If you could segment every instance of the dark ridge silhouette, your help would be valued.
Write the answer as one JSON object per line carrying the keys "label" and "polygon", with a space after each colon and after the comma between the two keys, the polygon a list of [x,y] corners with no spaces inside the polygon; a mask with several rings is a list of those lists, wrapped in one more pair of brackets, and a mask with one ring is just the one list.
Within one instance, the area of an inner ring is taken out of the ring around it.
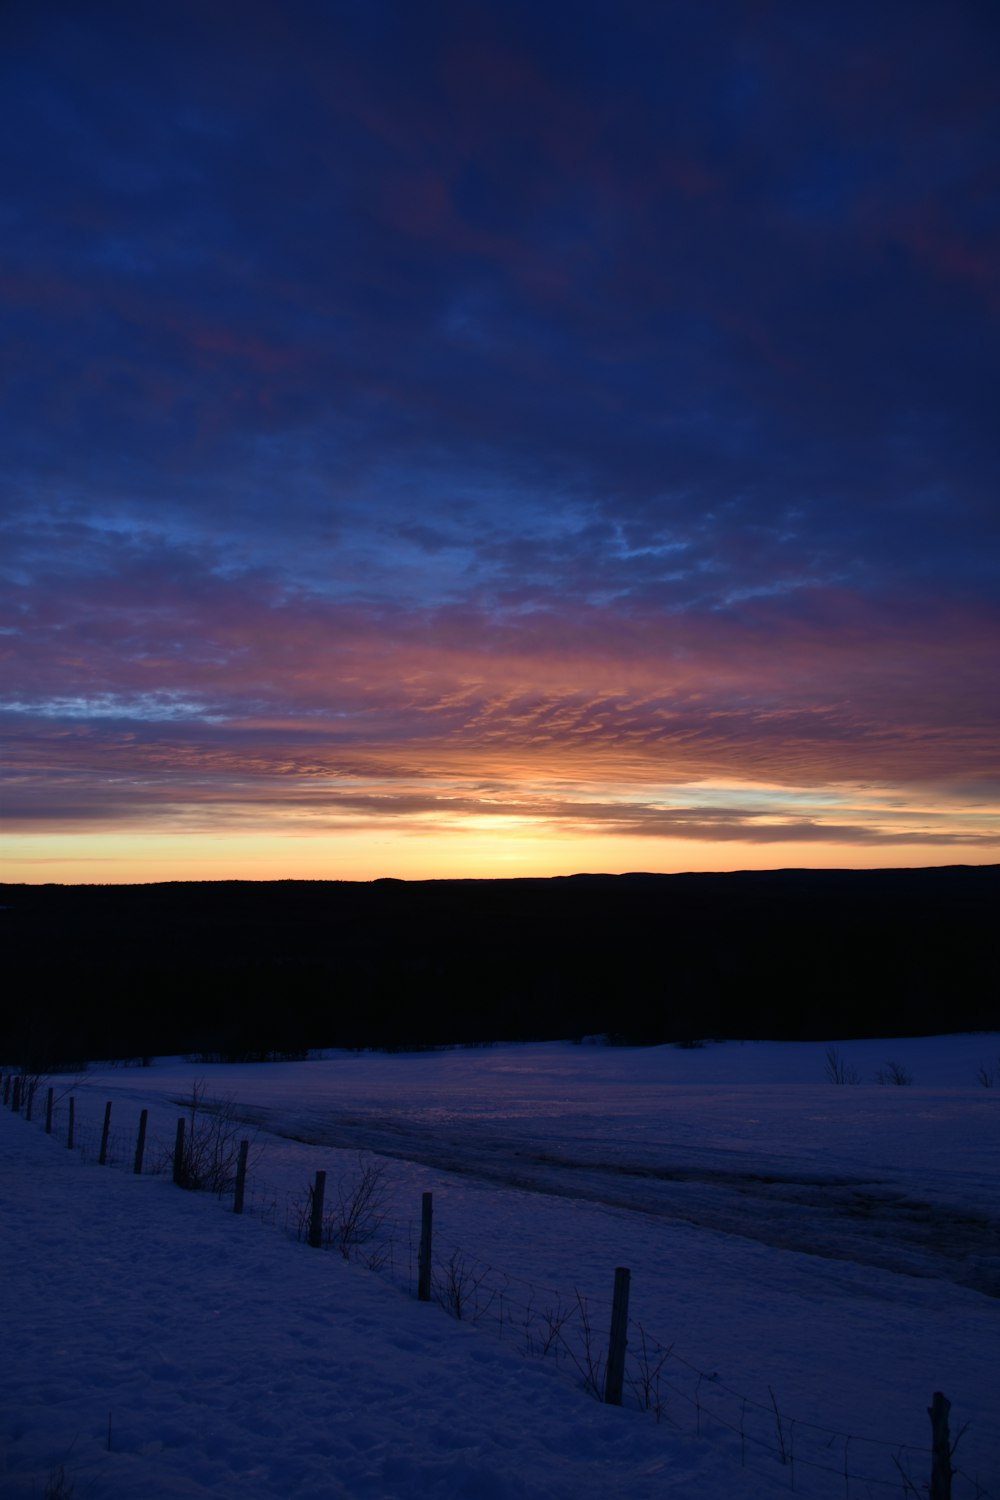
{"label": "dark ridge silhouette", "polygon": [[880,871],[785,870],[723,874],[579,876],[552,879],[217,882],[121,886],[1,885],[0,905],[6,996],[0,1027],[0,1061],[47,1068],[84,1059],[195,1052],[236,1059],[300,1056],[311,1046],[410,1048],[607,1034],[615,1042],[648,1043],[718,1037],[806,1039],[1000,1029],[997,932],[1000,865]]}

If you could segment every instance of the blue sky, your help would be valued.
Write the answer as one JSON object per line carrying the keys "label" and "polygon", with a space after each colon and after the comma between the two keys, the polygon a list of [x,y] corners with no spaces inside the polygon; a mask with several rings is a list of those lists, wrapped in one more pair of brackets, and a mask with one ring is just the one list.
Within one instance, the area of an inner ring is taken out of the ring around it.
{"label": "blue sky", "polygon": [[206,874],[548,874],[575,868],[731,868],[747,864],[995,861],[997,857],[997,462],[1000,19],[993,4],[489,3],[15,4],[0,19],[2,83],[0,698],[10,879],[147,879]]}

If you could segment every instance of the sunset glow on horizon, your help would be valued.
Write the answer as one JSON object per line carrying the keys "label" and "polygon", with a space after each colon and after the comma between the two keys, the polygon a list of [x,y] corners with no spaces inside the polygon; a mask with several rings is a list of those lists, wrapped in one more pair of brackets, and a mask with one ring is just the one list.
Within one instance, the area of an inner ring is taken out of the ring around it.
{"label": "sunset glow on horizon", "polygon": [[1,879],[107,883],[191,879],[478,878],[604,872],[982,864],[1000,862],[1000,602],[997,597],[1000,226],[996,216],[998,31],[972,6],[889,5],[876,13],[797,5],[540,3],[326,6],[307,1],[137,7],[114,1],[96,14],[65,3],[16,8],[3,52],[9,212],[0,275],[7,356],[0,561]]}

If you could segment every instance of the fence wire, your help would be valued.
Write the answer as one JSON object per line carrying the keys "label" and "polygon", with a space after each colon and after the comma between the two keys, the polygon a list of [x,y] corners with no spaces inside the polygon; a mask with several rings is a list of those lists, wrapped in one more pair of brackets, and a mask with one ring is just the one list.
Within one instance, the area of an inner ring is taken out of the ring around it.
{"label": "fence wire", "polygon": [[[646,1413],[673,1430],[728,1443],[740,1468],[766,1474],[777,1489],[821,1500],[873,1500],[887,1494],[926,1496],[930,1446],[840,1431],[789,1415],[768,1386],[768,1402],[741,1392],[653,1335],[640,1321],[629,1318],[622,1405]],[[431,1296],[449,1315],[480,1327],[527,1358],[549,1360],[564,1368],[583,1390],[603,1401],[606,1369],[606,1310],[576,1291],[539,1284],[497,1268],[474,1253],[443,1238],[435,1228],[431,1267]],[[417,1219],[395,1219],[385,1212],[378,1191],[369,1215],[345,1234],[342,1219],[353,1189],[347,1172],[336,1181],[329,1212],[324,1214],[321,1248],[333,1249],[413,1295],[417,1295],[421,1225]],[[243,1212],[303,1242],[309,1237],[313,1187],[307,1183],[299,1193],[273,1190],[256,1173],[247,1179]],[[167,1176],[172,1172],[176,1138],[155,1127],[147,1132],[142,1173]],[[105,1164],[134,1171],[136,1133],[116,1125],[108,1133]],[[72,1144],[87,1162],[99,1162],[104,1124],[75,1119]],[[959,1466],[952,1466],[952,1500],[997,1500],[996,1494]],[[69,1087],[53,1102],[52,1135],[67,1138]],[[47,1125],[46,1102],[37,1088],[32,1092],[32,1122]],[[3,1104],[10,1105],[10,1077],[4,1080]],[[382,1168],[374,1170],[378,1190]],[[21,1091],[24,1113],[28,1090]]]}
{"label": "fence wire", "polygon": [[[924,1494],[930,1446],[847,1432],[795,1417],[783,1410],[772,1391],[767,1402],[735,1389],[714,1372],[703,1370],[633,1318],[629,1318],[623,1405],[646,1412],[675,1431],[730,1443],[735,1463],[760,1472],[759,1460],[769,1460],[767,1471],[776,1489],[819,1497],[865,1500],[880,1494]],[[591,1299],[511,1275],[437,1235],[432,1259],[432,1295],[449,1314],[487,1329],[528,1357],[551,1359],[565,1367],[585,1391],[603,1400],[609,1307],[597,1315]],[[989,1491],[975,1478],[956,1468],[952,1500],[991,1500]]]}

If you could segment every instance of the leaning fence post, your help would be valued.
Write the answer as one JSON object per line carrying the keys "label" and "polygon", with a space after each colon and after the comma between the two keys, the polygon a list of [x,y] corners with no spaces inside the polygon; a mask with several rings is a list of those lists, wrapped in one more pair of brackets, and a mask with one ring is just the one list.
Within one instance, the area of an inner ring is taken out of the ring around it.
{"label": "leaning fence post", "polygon": [[140,1117],[134,1165],[134,1174],[139,1176],[142,1172],[144,1151],[148,1118],[148,1108],[141,1111]]}
{"label": "leaning fence post", "polygon": [[619,1267],[615,1271],[608,1355],[606,1370],[604,1399],[606,1404],[622,1405],[625,1358],[627,1344],[628,1312],[630,1277],[630,1269]]}
{"label": "leaning fence post", "polygon": [[948,1419],[951,1403],[941,1392],[935,1392],[928,1413],[932,1426],[932,1470],[930,1486],[930,1500],[951,1500],[952,1488],[951,1444]]}
{"label": "leaning fence post", "polygon": [[34,1099],[37,1086],[37,1079],[33,1079],[28,1083],[25,1118],[30,1122],[32,1120]]}
{"label": "leaning fence post", "polygon": [[11,1105],[11,1109],[15,1114],[20,1112],[22,1084],[21,1076],[17,1075],[14,1080],[13,1089],[13,1095]]}
{"label": "leaning fence post", "polygon": [[418,1265],[418,1300],[431,1301],[433,1194],[426,1190],[422,1195],[422,1207],[421,1230]]}
{"label": "leaning fence post", "polygon": [[74,1146],[75,1124],[75,1098],[71,1095],[68,1100],[68,1117],[67,1148],[72,1150]]}
{"label": "leaning fence post", "polygon": [[104,1116],[100,1149],[99,1158],[99,1165],[106,1165],[107,1161],[108,1146],[112,1105],[112,1101],[107,1101]]}
{"label": "leaning fence post", "polygon": [[325,1171],[316,1171],[315,1182],[312,1192],[312,1203],[308,1242],[311,1247],[319,1249],[322,1245],[323,1216],[326,1175]]}
{"label": "leaning fence post", "polygon": [[183,1170],[185,1127],[185,1117],[178,1117],[173,1164],[173,1181],[177,1186],[182,1184],[184,1174]]}
{"label": "leaning fence post", "polygon": [[233,1210],[235,1214],[243,1214],[245,1187],[249,1144],[249,1140],[242,1140],[240,1144],[235,1187],[234,1206]]}
{"label": "leaning fence post", "polygon": [[51,1135],[53,1123],[54,1097],[54,1088],[50,1085],[47,1090],[45,1134]]}

